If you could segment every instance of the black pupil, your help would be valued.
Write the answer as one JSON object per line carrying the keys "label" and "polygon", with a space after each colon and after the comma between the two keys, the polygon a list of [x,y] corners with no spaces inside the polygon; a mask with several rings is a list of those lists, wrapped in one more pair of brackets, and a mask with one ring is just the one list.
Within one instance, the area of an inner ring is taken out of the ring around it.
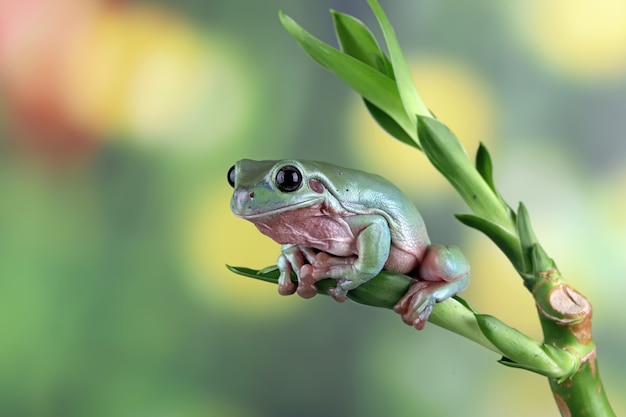
{"label": "black pupil", "polygon": [[301,174],[298,169],[292,166],[285,166],[279,170],[276,176],[276,183],[278,187],[281,191],[288,192],[292,192],[298,189],[302,182],[302,178]]}
{"label": "black pupil", "polygon": [[233,187],[234,189],[235,181],[235,166],[232,166],[229,170],[227,176],[228,181],[232,188]]}

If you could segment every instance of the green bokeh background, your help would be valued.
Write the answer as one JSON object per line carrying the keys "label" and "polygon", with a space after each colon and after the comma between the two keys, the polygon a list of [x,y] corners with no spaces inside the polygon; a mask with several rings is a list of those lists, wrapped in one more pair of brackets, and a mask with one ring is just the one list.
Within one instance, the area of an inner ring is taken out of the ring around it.
{"label": "green bokeh background", "polygon": [[[276,14],[280,8],[322,39],[334,43],[329,8],[349,13],[376,27],[365,1],[170,1],[144,2],[171,11],[225,52],[217,57],[237,69],[242,107],[222,136],[215,110],[230,99],[228,89],[210,100],[193,127],[208,142],[192,149],[162,146],[109,130],[90,155],[61,167],[17,149],[11,116],[1,118],[0,159],[0,415],[10,417],[65,416],[243,416],[306,416],[558,415],[545,379],[529,373],[500,367],[494,354],[431,325],[419,333],[403,325],[393,313],[320,297],[309,300],[279,297],[272,285],[249,282],[226,271],[225,262],[260,268],[273,263],[279,246],[257,239],[255,228],[244,229],[228,212],[229,191],[225,172],[239,158],[270,159],[293,157],[325,160],[386,174],[399,163],[380,152],[375,167],[365,155],[369,143],[357,141],[354,113],[359,104],[350,90],[313,63],[281,27]],[[402,1],[382,1],[409,57],[441,56],[477,74],[493,104],[489,142],[496,166],[496,183],[513,205],[522,199],[529,207],[539,238],[572,283],[589,297],[594,306],[594,332],[606,388],[618,415],[626,413],[625,305],[626,189],[626,65],[613,71],[579,72],[545,57],[516,30],[521,1],[504,6],[488,1]],[[451,216],[466,209],[450,189],[422,189],[429,178],[399,178],[426,218],[432,240],[465,247],[477,271],[467,300],[485,312],[506,318],[525,329],[536,327],[531,299],[509,269],[502,275],[501,258],[485,239],[459,225]],[[206,244],[204,248],[189,243],[190,233]],[[504,291],[495,281],[512,282]],[[416,152],[416,165],[425,162]],[[446,98],[454,108],[455,95]]]}

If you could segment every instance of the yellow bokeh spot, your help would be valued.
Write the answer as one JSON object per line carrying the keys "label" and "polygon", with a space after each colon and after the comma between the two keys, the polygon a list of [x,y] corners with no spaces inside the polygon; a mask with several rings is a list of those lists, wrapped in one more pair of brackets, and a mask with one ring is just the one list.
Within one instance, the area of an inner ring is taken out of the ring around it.
{"label": "yellow bokeh spot", "polygon": [[224,141],[244,128],[252,100],[250,78],[245,72],[245,65],[241,65],[227,47],[215,37],[210,38],[183,20],[152,6],[130,6],[99,11],[85,26],[68,54],[65,87],[67,103],[71,113],[86,126],[109,132],[121,133],[139,142],[156,143],[176,149],[191,150]]}
{"label": "yellow bokeh spot", "polygon": [[132,28],[116,13],[103,12],[92,19],[79,35],[69,53],[66,72],[65,91],[67,104],[70,112],[76,120],[88,126],[103,130],[119,124],[119,120],[122,119],[125,96],[119,92],[127,90],[129,77],[134,64],[135,47],[132,41]]}
{"label": "yellow bokeh spot", "polygon": [[224,265],[241,266],[259,269],[275,264],[277,258],[280,253],[280,245],[260,233],[252,223],[236,217],[231,212],[229,206],[232,189],[225,183],[209,188],[206,194],[193,202],[189,218],[186,250],[192,286],[196,293],[206,299],[207,306],[239,313],[243,316],[257,316],[266,317],[267,313],[283,312],[287,308],[303,301],[297,296],[283,297],[278,294],[276,285],[241,276],[228,271]]}
{"label": "yellow bokeh spot", "polygon": [[[494,106],[487,87],[481,80],[461,65],[450,60],[433,57],[410,61],[412,75],[422,99],[433,113],[452,130],[463,144],[472,158],[480,142],[489,143],[491,139],[494,121]],[[382,174],[408,192],[437,192],[451,189],[439,172],[432,166],[421,152],[392,138],[374,121],[365,108],[361,100],[355,99],[353,115],[350,120],[349,135],[352,140],[356,155],[361,158],[367,170]]]}
{"label": "yellow bokeh spot", "polygon": [[618,237],[623,240],[624,245],[620,247],[626,247],[626,216],[623,214],[626,213],[626,168],[622,168],[599,187],[594,187],[601,190],[600,198],[595,200],[599,203],[600,209],[604,211],[601,218],[606,224],[609,229]]}
{"label": "yellow bokeh spot", "polygon": [[518,3],[511,11],[521,31],[522,37],[543,59],[561,70],[576,76],[591,78],[608,78],[621,74],[626,68],[626,2],[619,0],[531,0]]}

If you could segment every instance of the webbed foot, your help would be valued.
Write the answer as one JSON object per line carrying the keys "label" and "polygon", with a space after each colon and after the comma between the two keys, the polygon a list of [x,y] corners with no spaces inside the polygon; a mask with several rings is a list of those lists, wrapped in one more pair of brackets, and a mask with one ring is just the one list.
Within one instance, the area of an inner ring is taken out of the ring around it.
{"label": "webbed foot", "polygon": [[430,245],[427,250],[418,272],[417,281],[412,284],[407,292],[394,307],[394,311],[401,315],[404,322],[419,330],[423,329],[433,309],[435,304],[455,295],[465,289],[469,284],[469,265],[466,258],[456,246],[447,247],[440,245]]}
{"label": "webbed foot", "polygon": [[456,294],[466,288],[469,283],[469,274],[464,279],[450,283],[443,281],[436,282],[424,281],[417,281],[413,283],[407,292],[402,298],[394,307],[394,311],[401,315],[403,321],[418,330],[422,330],[425,326],[432,311],[436,303],[444,300]]}

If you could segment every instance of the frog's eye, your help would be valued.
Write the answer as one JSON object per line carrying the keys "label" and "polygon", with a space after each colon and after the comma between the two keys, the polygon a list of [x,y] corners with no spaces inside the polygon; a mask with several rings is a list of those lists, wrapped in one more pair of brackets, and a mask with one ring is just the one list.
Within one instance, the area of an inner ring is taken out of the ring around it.
{"label": "frog's eye", "polygon": [[235,166],[233,165],[229,170],[227,176],[228,182],[230,185],[230,186],[234,188],[235,184]]}
{"label": "frog's eye", "polygon": [[276,175],[276,184],[279,189],[284,192],[291,192],[295,191],[301,187],[302,181],[302,175],[299,170],[295,166],[288,165],[281,168]]}

